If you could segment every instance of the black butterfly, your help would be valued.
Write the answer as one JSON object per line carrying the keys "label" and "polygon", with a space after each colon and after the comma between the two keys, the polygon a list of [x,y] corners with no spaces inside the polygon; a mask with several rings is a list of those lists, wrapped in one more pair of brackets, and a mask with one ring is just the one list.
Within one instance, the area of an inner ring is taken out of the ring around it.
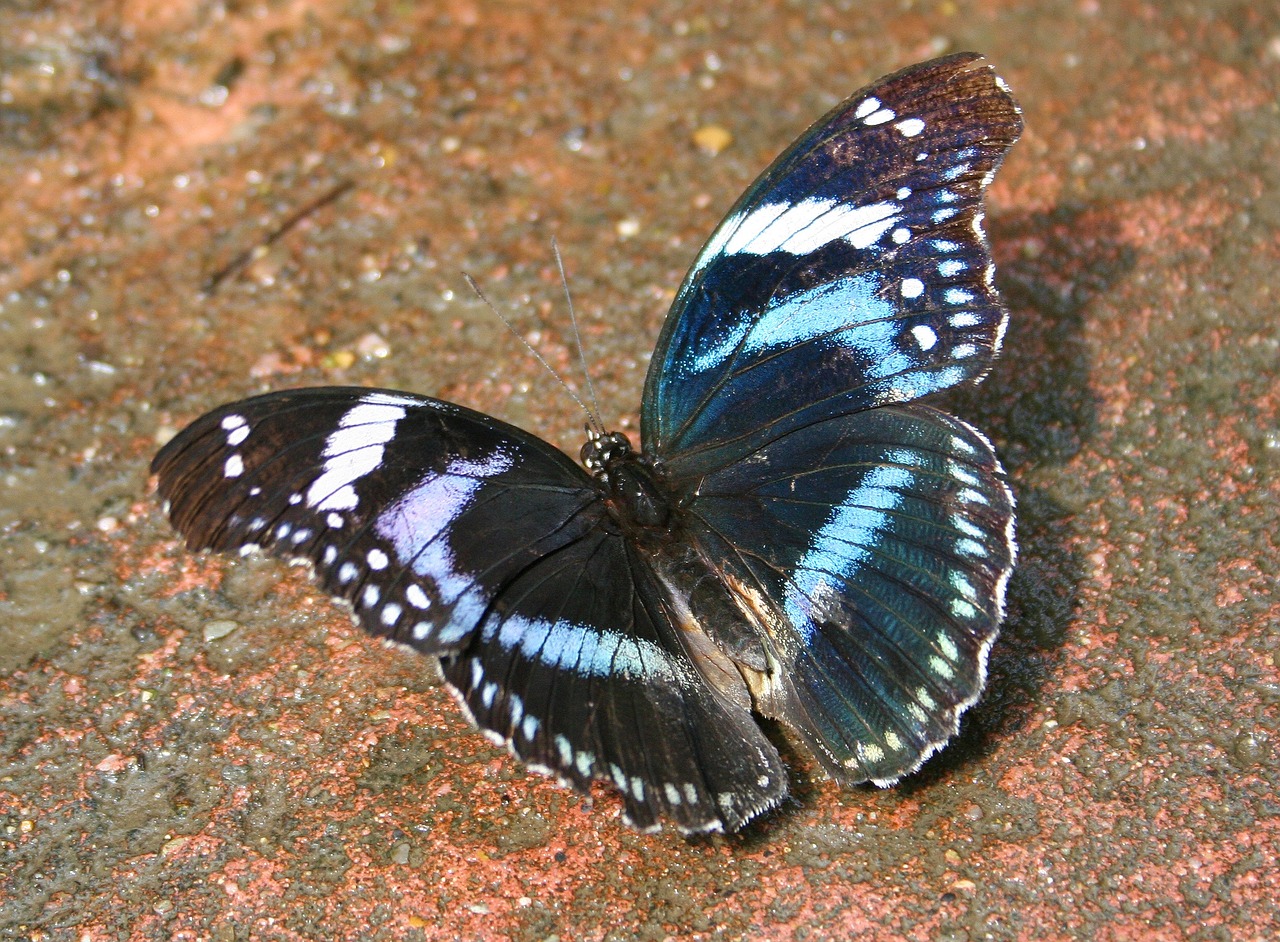
{"label": "black butterfly", "polygon": [[910,67],[859,91],[803,134],[738,201],[696,260],[664,325],[645,384],[640,453],[620,434],[592,434],[580,455],[587,471],[542,440],[493,418],[447,402],[399,392],[337,387],[281,391],[221,407],[194,422],[161,450],[152,464],[172,520],[192,548],[265,552],[311,561],[324,588],[350,602],[364,628],[439,659],[446,681],[477,725],[532,767],[585,792],[595,779],[615,784],[632,825],[650,829],[666,818],[685,832],[734,831],[787,796],[785,765],[751,713],[781,720],[839,782],[890,784],[915,769],[957,731],[960,714],[979,698],[1015,555],[1012,496],[990,443],[970,425],[917,401],[928,394],[983,378],[1007,325],[982,227],[981,194],[1021,129],[1020,113],[1002,81],[979,55],[960,54]]}

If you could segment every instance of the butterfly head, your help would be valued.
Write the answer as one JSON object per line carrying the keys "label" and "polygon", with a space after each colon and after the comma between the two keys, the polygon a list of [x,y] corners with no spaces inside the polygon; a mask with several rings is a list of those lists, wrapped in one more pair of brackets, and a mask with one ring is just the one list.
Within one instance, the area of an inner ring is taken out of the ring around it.
{"label": "butterfly head", "polygon": [[634,454],[634,448],[626,435],[620,432],[601,433],[588,428],[588,441],[581,447],[580,460],[589,472],[598,479],[606,475],[610,466],[620,460]]}

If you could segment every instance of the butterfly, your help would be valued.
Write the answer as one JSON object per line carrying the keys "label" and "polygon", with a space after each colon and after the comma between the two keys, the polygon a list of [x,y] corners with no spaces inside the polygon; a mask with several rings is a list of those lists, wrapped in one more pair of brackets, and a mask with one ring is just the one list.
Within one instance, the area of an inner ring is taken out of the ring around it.
{"label": "butterfly", "polygon": [[193,422],[160,450],[151,466],[170,519],[192,549],[267,553],[309,562],[323,588],[349,603],[363,628],[432,657],[470,720],[524,763],[584,793],[601,780],[619,792],[628,823],[645,830],[669,823],[686,833],[736,830],[788,797],[787,768],[754,716],[776,719],[840,783],[894,784],[945,744],[981,694],[1015,556],[1013,496],[990,442],[972,426],[920,401],[930,394],[983,379],[1007,327],[983,230],[982,193],[1022,129],[1021,115],[1005,84],[982,57],[968,52],[914,65],[859,90],[801,135],[740,198],[700,252],[664,323],[644,386],[639,451],[621,433],[590,432],[578,462],[528,432],[457,404],[397,391],[335,387],[284,390],[221,406]]}

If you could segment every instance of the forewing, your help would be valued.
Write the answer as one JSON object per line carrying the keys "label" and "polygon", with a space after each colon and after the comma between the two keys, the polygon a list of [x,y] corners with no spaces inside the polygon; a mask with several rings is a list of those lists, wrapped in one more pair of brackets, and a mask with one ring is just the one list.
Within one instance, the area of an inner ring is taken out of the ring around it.
{"label": "forewing", "polygon": [[512,426],[440,400],[362,388],[318,388],[274,393],[221,407],[197,420],[162,449],[152,464],[169,516],[192,549],[255,551],[310,561],[325,589],[350,602],[363,628],[441,658],[446,679],[479,725],[529,764],[584,791],[599,778],[620,788],[630,821],[644,828],[668,819],[687,831],[733,830],[786,796],[786,778],[781,762],[746,710],[724,702],[701,681],[680,644],[652,578],[608,522],[599,494],[583,470],[554,448]]}
{"label": "forewing", "polygon": [[978,699],[985,681],[987,656],[1003,616],[1005,586],[1014,563],[1013,499],[987,439],[963,422],[921,404],[884,407],[807,426],[734,463],[703,476],[688,515],[696,542],[751,611],[778,665],[759,710],[791,725],[838,780],[886,785],[915,769],[957,731],[960,714]]}
{"label": "forewing", "polygon": [[853,95],[804,133],[748,190],[705,245],[676,298],[651,361],[642,413],[645,451],[676,461],[683,453],[726,446],[748,451],[767,436],[824,416],[909,400],[982,376],[999,345],[1006,319],[993,285],[992,261],[982,227],[981,195],[1022,126],[1019,110],[993,69],[975,54],[961,54],[918,65],[887,77]]}
{"label": "forewing", "polygon": [[254,551],[311,562],[322,586],[350,603],[363,628],[434,655],[462,649],[498,589],[537,558],[575,540],[593,524],[596,495],[584,473],[561,453],[513,427],[449,403],[402,393],[358,388],[327,387],[273,393],[220,407],[191,424],[161,450],[151,466],[171,519],[191,549]]}

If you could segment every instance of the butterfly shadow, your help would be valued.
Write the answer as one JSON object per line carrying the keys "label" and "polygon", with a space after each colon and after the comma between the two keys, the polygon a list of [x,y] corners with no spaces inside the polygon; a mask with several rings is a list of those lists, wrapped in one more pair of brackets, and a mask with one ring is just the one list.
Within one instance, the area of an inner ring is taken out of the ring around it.
{"label": "butterfly shadow", "polygon": [[1007,215],[992,221],[992,243],[996,248],[999,288],[1010,311],[1010,325],[1001,356],[983,385],[951,394],[942,406],[985,430],[997,445],[1018,501],[1019,561],[1008,587],[1007,617],[989,663],[989,681],[983,700],[966,714],[958,739],[903,784],[906,795],[927,787],[1012,740],[1040,712],[1043,688],[1056,669],[1069,625],[1080,615],[1079,589],[1087,570],[1075,538],[1078,491],[1067,473],[1075,457],[1096,434],[1098,403],[1089,383],[1091,360],[1085,333],[1092,301],[1126,277],[1135,265],[1136,251],[1123,241],[1106,207],[1071,203],[1041,213]]}

